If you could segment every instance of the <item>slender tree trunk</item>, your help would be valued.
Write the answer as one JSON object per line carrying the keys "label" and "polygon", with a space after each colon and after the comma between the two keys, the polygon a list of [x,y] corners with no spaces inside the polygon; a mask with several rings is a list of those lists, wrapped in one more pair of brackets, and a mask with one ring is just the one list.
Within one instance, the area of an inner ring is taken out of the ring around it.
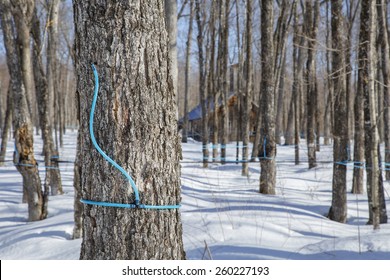
{"label": "slender tree trunk", "polygon": [[228,48],[229,26],[229,16],[230,0],[221,1],[221,17],[220,49],[221,53],[221,61],[220,74],[222,79],[221,106],[221,162],[223,165],[226,161],[227,154],[226,153],[226,146],[229,140],[229,112],[228,101],[229,97],[228,68]]}
{"label": "slender tree trunk", "polygon": [[[307,30],[308,44],[308,54],[306,67],[306,71],[307,97],[307,141],[308,153],[309,169],[313,168],[317,166],[316,159],[316,132],[315,134],[316,119],[315,117],[317,93],[316,88],[316,71],[315,67],[316,45],[316,40],[318,29],[319,7],[319,0],[315,1],[312,7],[311,1],[306,0],[306,5]],[[313,12],[313,7],[314,9],[314,15]]]}
{"label": "slender tree trunk", "polygon": [[333,169],[332,196],[332,205],[329,211],[328,217],[332,220],[342,223],[345,223],[347,219],[347,206],[346,183],[346,165],[340,164],[348,159],[347,152],[348,137],[347,122],[345,122],[347,115],[346,85],[345,72],[345,55],[343,51],[345,44],[343,37],[344,32],[342,8],[342,0],[336,0],[331,2],[331,10],[332,16],[331,20],[332,32],[332,47],[333,51],[332,60],[332,74],[335,98],[334,109],[334,122],[335,126],[333,134],[334,136],[334,147],[333,156],[334,160]]}
{"label": "slender tree trunk", "polygon": [[262,109],[263,131],[263,143],[265,143],[264,154],[261,160],[260,193],[267,194],[275,194],[276,174],[276,166],[275,159],[276,153],[275,130],[275,108],[274,104],[275,98],[273,67],[274,56],[273,45],[273,34],[272,30],[273,24],[273,0],[263,0],[261,8],[261,31],[262,35],[261,42],[262,79],[261,82],[262,100],[261,105]]}
{"label": "slender tree trunk", "polygon": [[178,86],[178,74],[177,51],[177,0],[165,0],[165,17],[166,25],[169,41],[170,66],[172,75],[175,98],[178,98],[177,90]]}
{"label": "slender tree trunk", "polygon": [[[73,239],[77,239],[82,237],[83,231],[83,220],[82,216],[83,210],[83,205],[80,200],[82,199],[82,187],[81,183],[82,179],[82,164],[81,160],[83,156],[81,150],[81,133],[78,133],[77,142],[77,148],[76,157],[74,165],[74,177],[73,181],[74,193],[75,193],[74,198],[74,218]],[[78,115],[80,114],[78,111]]]}
{"label": "slender tree trunk", "polygon": [[243,110],[242,115],[243,137],[243,151],[242,176],[248,176],[249,172],[248,168],[249,168],[248,164],[249,148],[250,120],[251,101],[252,97],[252,78],[253,74],[252,67],[252,0],[247,0],[246,5],[246,52],[245,75],[246,81],[245,90],[245,94],[243,97]]}
{"label": "slender tree trunk", "polygon": [[[176,106],[171,69],[169,65],[169,43],[164,23],[164,1],[126,3],[115,1],[75,1],[74,3],[76,67],[77,79],[77,90],[80,95],[81,128],[81,183],[83,199],[121,203],[135,203],[134,192],[119,171],[108,164],[92,145],[88,128],[94,86],[91,70],[91,63],[96,64],[100,79],[99,96],[97,100],[94,124],[95,135],[99,146],[131,175],[139,191],[140,203],[148,205],[176,205],[180,203],[180,166],[179,161],[181,154],[177,125]],[[185,259],[183,246],[180,213],[177,209],[164,210],[142,209],[127,209],[86,204],[83,211],[83,241],[81,247],[80,259]]]}
{"label": "slender tree trunk", "polygon": [[194,0],[190,0],[190,12],[189,23],[187,40],[186,45],[186,49],[185,70],[185,87],[184,108],[184,116],[182,138],[182,142],[187,143],[188,131],[188,98],[190,86],[189,78],[190,72],[190,66],[191,68],[190,59],[191,50],[192,38],[193,23],[194,11]]}
{"label": "slender tree trunk", "polygon": [[7,97],[6,110],[4,119],[4,123],[2,131],[2,138],[0,154],[0,166],[4,165],[4,163],[7,147],[8,137],[9,131],[11,127],[12,121],[13,108],[12,95],[11,88],[10,85],[7,91]]}
{"label": "slender tree trunk", "polygon": [[[364,84],[363,68],[366,63],[366,59],[363,55],[365,51],[364,50],[365,45],[359,45],[358,74],[357,89],[354,105],[354,161],[353,178],[352,193],[357,194],[363,194],[364,190],[364,168],[366,163],[364,162],[365,158],[365,129],[364,124],[365,120],[363,82]],[[359,40],[363,43],[364,38],[361,37]],[[365,33],[361,33],[360,37],[361,36]],[[360,60],[361,57],[364,60]]]}
{"label": "slender tree trunk", "polygon": [[[1,13],[0,13],[4,39],[4,43],[6,50],[8,68],[10,75],[10,86],[12,90],[13,98],[13,122],[15,130],[15,142],[14,163],[17,169],[23,177],[23,184],[28,204],[28,221],[34,221],[41,220],[45,218],[47,214],[45,210],[45,205],[41,188],[41,183],[38,170],[37,163],[34,157],[33,136],[33,130],[27,103],[26,94],[22,76],[21,66],[22,62],[17,53],[18,48],[23,46],[16,46],[12,26],[12,19],[10,11],[11,4],[8,0],[4,0],[0,3]],[[27,5],[27,12],[31,12],[34,2],[29,2],[22,3],[20,2],[14,3],[20,12],[25,11],[20,8],[25,4]],[[25,35],[30,35],[21,32],[20,36]],[[24,19],[28,18],[27,14]]]}
{"label": "slender tree trunk", "polygon": [[219,98],[220,94],[219,85],[217,87],[216,85],[219,81],[216,80],[215,72],[216,74],[215,65],[215,58],[216,40],[214,39],[216,35],[216,29],[215,27],[216,19],[217,1],[213,1],[211,7],[209,25],[209,33],[212,39],[211,39],[209,51],[210,53],[209,61],[208,82],[208,93],[211,99],[212,95],[213,101],[214,109],[211,114],[212,120],[212,161],[214,162],[218,161],[218,149],[219,137],[218,139],[219,131],[219,110],[218,112],[219,104]]}
{"label": "slender tree trunk", "polygon": [[198,52],[199,74],[199,91],[200,99],[202,114],[202,139],[203,161],[203,166],[204,168],[208,167],[209,154],[208,147],[209,139],[208,118],[208,114],[207,97],[205,84],[206,78],[204,68],[205,60],[203,52],[203,23],[201,19],[201,13],[200,0],[196,0],[195,3],[196,19],[198,31],[197,41],[198,47]]}
{"label": "slender tree trunk", "polygon": [[[385,163],[388,164],[390,163],[390,58],[389,39],[387,31],[388,30],[387,13],[387,3],[383,0],[379,0],[378,6],[379,28],[379,38],[381,42],[382,66],[383,80],[384,100],[384,123],[385,129],[384,133],[385,149]],[[390,166],[385,166],[386,180],[390,180]]]}
{"label": "slender tree trunk", "polygon": [[324,144],[329,146],[330,142],[330,137],[332,129],[333,117],[333,88],[331,74],[331,52],[330,50],[332,46],[331,39],[331,28],[329,22],[329,14],[330,6],[329,1],[326,1],[326,47],[327,45],[326,54],[326,69],[327,77],[326,82],[328,94],[327,96],[326,105],[324,116]]}
{"label": "slender tree trunk", "polygon": [[45,198],[49,194],[48,190],[51,189],[52,195],[63,194],[61,176],[58,161],[58,154],[54,152],[54,145],[52,129],[50,117],[50,108],[48,87],[48,83],[44,72],[44,68],[41,55],[42,43],[41,44],[40,24],[36,9],[34,9],[32,32],[34,42],[33,47],[34,77],[39,111],[39,113],[41,128],[44,145],[43,149],[45,160],[46,171],[45,184],[44,182]]}
{"label": "slender tree trunk", "polygon": [[370,218],[369,223],[372,222],[374,229],[379,229],[381,209],[379,191],[382,184],[378,147],[379,143],[379,136],[377,122],[377,93],[375,89],[376,47],[377,14],[376,1],[362,0],[360,39],[359,60],[362,59],[366,62],[361,70],[362,72],[362,77],[364,97],[365,127],[365,144],[367,168],[367,184],[370,212]]}

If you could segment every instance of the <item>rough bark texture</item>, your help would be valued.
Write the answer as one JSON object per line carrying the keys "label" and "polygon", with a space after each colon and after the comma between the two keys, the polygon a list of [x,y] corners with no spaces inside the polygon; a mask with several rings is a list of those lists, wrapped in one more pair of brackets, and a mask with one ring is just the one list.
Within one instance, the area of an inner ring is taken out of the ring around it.
{"label": "rough bark texture", "polygon": [[[80,97],[80,118],[81,148],[81,179],[82,195],[84,199],[122,203],[134,203],[134,195],[128,183],[119,171],[108,164],[92,146],[88,129],[94,84],[90,63],[96,64],[100,79],[100,90],[95,114],[94,129],[97,141],[106,153],[131,174],[139,190],[141,203],[151,205],[175,205],[180,203],[180,171],[179,160],[181,153],[177,125],[175,97],[169,64],[169,46],[164,21],[164,4],[162,0],[150,2],[119,1],[90,1],[74,0],[74,17],[76,29],[75,51],[76,55],[77,90]],[[122,209],[118,208],[84,205],[83,236],[80,259],[185,259],[185,254],[183,248],[181,223],[179,210]]]}
{"label": "rough bark texture", "polygon": [[[44,210],[45,206],[41,188],[41,183],[38,170],[37,163],[34,157],[33,140],[33,134],[31,121],[26,98],[26,92],[24,86],[21,69],[23,61],[17,54],[17,49],[23,47],[15,43],[12,27],[12,19],[10,11],[10,2],[5,0],[0,3],[0,7],[3,13],[0,13],[4,39],[4,43],[6,50],[8,68],[10,75],[10,84],[13,96],[13,123],[15,131],[15,142],[14,163],[23,178],[24,194],[25,192],[28,205],[28,221],[35,221],[43,219],[48,215]],[[25,4],[31,5],[32,3],[18,2],[14,3],[21,7]]]}
{"label": "rough bark texture", "polygon": [[[265,151],[262,151],[260,182],[260,193],[267,194],[275,194],[276,174],[276,166],[275,159],[276,153],[275,130],[275,119],[274,92],[273,57],[273,5],[273,0],[263,0],[261,8],[261,34],[262,32],[261,45],[262,77],[261,84],[261,96],[262,100],[261,104],[262,112],[262,118],[263,124],[262,129],[263,139],[262,143],[266,142]],[[266,158],[263,157],[265,153]]]}
{"label": "rough bark texture", "polygon": [[345,56],[343,52],[344,46],[344,36],[342,6],[342,0],[336,0],[331,2],[331,10],[332,16],[331,20],[332,32],[332,47],[334,50],[332,58],[332,67],[334,92],[335,96],[334,111],[334,122],[335,126],[333,136],[334,134],[334,147],[333,156],[334,160],[333,169],[332,196],[332,205],[329,211],[328,217],[332,220],[343,223],[345,223],[347,219],[347,206],[346,183],[346,165],[340,163],[345,161],[348,159],[347,152],[347,147],[348,141],[347,136],[346,107],[347,109],[346,90],[345,67]]}

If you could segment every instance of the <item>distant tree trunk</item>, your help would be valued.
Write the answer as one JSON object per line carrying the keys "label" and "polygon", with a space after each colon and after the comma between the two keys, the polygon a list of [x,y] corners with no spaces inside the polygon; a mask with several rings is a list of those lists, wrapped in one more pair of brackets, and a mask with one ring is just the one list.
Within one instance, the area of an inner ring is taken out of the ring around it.
{"label": "distant tree trunk", "polygon": [[[302,107],[304,107],[302,102],[303,98],[303,87],[302,83],[303,77],[303,68],[305,56],[305,26],[303,25],[299,33],[298,20],[298,16],[296,16],[296,24],[294,30],[295,46],[297,46],[296,67],[296,71],[292,74],[294,75],[293,86],[293,95],[295,99],[294,103],[295,107],[295,163],[297,166],[300,162],[300,153],[299,143],[300,145],[301,132],[304,126],[302,122]],[[300,3],[304,5],[304,1]],[[302,10],[305,9],[303,5]]]}
{"label": "distant tree trunk", "polygon": [[209,153],[208,148],[209,138],[208,121],[207,98],[206,89],[205,85],[206,79],[204,68],[205,60],[203,52],[203,32],[204,24],[201,18],[201,13],[200,0],[196,0],[195,3],[196,19],[198,31],[197,39],[198,49],[199,76],[199,91],[200,99],[202,114],[202,139],[203,161],[203,167],[208,167]]}
{"label": "distant tree trunk", "polygon": [[188,131],[188,99],[190,84],[189,80],[190,70],[190,65],[191,67],[190,61],[192,38],[193,23],[194,11],[193,3],[194,5],[194,0],[190,0],[190,11],[189,24],[187,40],[186,45],[186,49],[185,70],[185,87],[184,108],[184,116],[182,138],[182,142],[187,143]]}
{"label": "distant tree trunk", "polygon": [[[91,63],[96,64],[100,79],[99,97],[97,100],[94,126],[96,139],[100,147],[132,176],[140,194],[140,203],[150,205],[175,205],[180,203],[180,142],[177,127],[176,104],[169,60],[169,43],[164,23],[164,2],[161,0],[148,3],[108,1],[75,1],[74,5],[77,90],[80,96],[81,128],[81,177],[82,195],[84,199],[122,203],[135,203],[134,194],[122,174],[107,163],[92,146],[88,127],[92,101],[94,84],[91,75]],[[90,205],[84,205],[83,216],[83,241],[81,247],[80,259],[185,259],[183,246],[180,213],[177,209],[166,210],[128,209]]]}
{"label": "distant tree trunk", "polygon": [[262,0],[261,11],[261,32],[262,36],[261,41],[261,56],[262,66],[261,95],[262,99],[261,101],[263,126],[263,144],[265,141],[265,146],[264,153],[261,159],[260,193],[267,194],[275,194],[276,174],[276,169],[275,158],[276,154],[275,127],[274,85],[273,64],[274,59],[273,42],[273,0]]}
{"label": "distant tree trunk", "polygon": [[[364,178],[364,149],[364,143],[365,139],[364,132],[364,98],[362,88],[362,77],[363,76],[359,75],[356,96],[355,95],[354,111],[355,118],[354,119],[354,163],[353,176],[352,193],[357,194],[363,194],[364,190],[363,180]],[[359,65],[363,67],[364,61],[359,61]]]}
{"label": "distant tree trunk", "polygon": [[55,153],[54,146],[53,135],[50,117],[50,108],[48,87],[48,83],[44,72],[44,68],[41,55],[41,51],[42,47],[40,29],[40,24],[36,9],[35,7],[33,18],[32,33],[34,41],[33,47],[34,77],[37,97],[40,121],[44,145],[43,149],[44,153],[46,170],[46,174],[44,188],[46,198],[50,187],[52,195],[63,194],[61,176],[58,161],[58,153]]}
{"label": "distant tree trunk", "polygon": [[217,1],[213,1],[211,7],[209,25],[209,33],[211,37],[211,40],[209,48],[209,61],[208,66],[209,66],[207,86],[208,84],[208,95],[213,98],[214,109],[211,114],[212,120],[212,161],[214,162],[218,161],[218,149],[219,137],[218,139],[219,131],[219,99],[220,93],[219,84],[217,87],[216,85],[220,80],[216,80],[215,59],[216,39],[215,41],[216,34],[216,30],[215,26],[216,22],[216,17]]}
{"label": "distant tree trunk", "polygon": [[[281,144],[281,138],[283,130],[283,109],[285,101],[284,94],[284,86],[286,59],[286,43],[287,39],[288,31],[292,17],[292,12],[295,6],[296,0],[292,4],[291,1],[283,0],[281,3],[280,14],[278,19],[277,26],[273,40],[275,45],[274,50],[275,51],[274,58],[274,70],[275,84],[276,126],[275,138],[277,144]],[[291,5],[291,11],[289,15],[288,9]]]}
{"label": "distant tree trunk", "polygon": [[[374,229],[378,229],[381,222],[382,206],[380,199],[380,190],[383,186],[382,176],[381,172],[378,148],[379,142],[379,136],[377,124],[377,102],[376,98],[378,93],[375,90],[376,44],[377,16],[376,1],[362,0],[361,17],[359,60],[365,61],[363,67],[358,69],[361,71],[362,78],[361,79],[364,98],[365,144],[365,150],[367,173],[367,184],[369,207],[370,212],[369,223],[373,224]],[[387,222],[387,216],[383,217]]]}
{"label": "distant tree trunk", "polygon": [[[386,207],[384,199],[383,182],[380,165],[379,138],[377,123],[377,111],[376,113],[377,102],[376,98],[378,93],[375,86],[375,79],[376,57],[375,51],[376,43],[375,44],[377,25],[375,1],[362,1],[361,17],[359,52],[358,56],[359,64],[359,86],[362,92],[362,100],[363,105],[358,105],[364,107],[364,129],[365,141],[364,148],[366,160],[367,180],[367,190],[369,206],[369,219],[368,224],[374,224],[374,229],[379,228],[379,223],[387,223]],[[378,12],[381,5],[378,1]]]}
{"label": "distant tree trunk", "polygon": [[4,123],[2,131],[2,138],[0,154],[0,166],[4,165],[4,162],[7,148],[8,136],[9,131],[11,127],[12,121],[13,108],[12,95],[11,88],[9,85],[7,92],[7,97],[6,110],[4,119]]}
{"label": "distant tree trunk", "polygon": [[[387,9],[387,4],[385,0],[378,0],[378,9],[379,25],[379,33],[378,37],[381,43],[382,65],[381,69],[383,74],[384,106],[384,123],[385,129],[384,133],[385,149],[385,163],[388,164],[390,163],[390,54],[388,30]],[[390,180],[390,166],[385,166],[386,180]]]}
{"label": "distant tree trunk", "polygon": [[[243,128],[241,124],[243,124],[243,116],[244,112],[243,103],[243,98],[244,70],[244,60],[245,44],[245,40],[246,34],[241,34],[240,21],[240,2],[236,1],[235,5],[236,9],[236,35],[238,55],[238,64],[237,71],[231,70],[231,76],[234,79],[231,79],[230,89],[237,97],[237,103],[235,107],[235,123],[234,127],[236,128],[236,164],[238,164],[240,160],[240,141],[243,141]],[[242,165],[248,158],[247,154],[245,161],[243,152],[242,150]],[[243,146],[242,149],[247,148]]]}
{"label": "distant tree trunk", "polygon": [[343,37],[344,32],[342,8],[342,0],[335,0],[331,2],[331,10],[332,16],[331,20],[332,32],[332,50],[333,48],[332,64],[333,82],[335,98],[334,107],[334,147],[333,156],[334,160],[333,169],[332,196],[332,205],[329,211],[328,217],[332,220],[342,223],[347,222],[347,206],[346,183],[346,165],[339,163],[344,162],[348,159],[347,151],[348,137],[347,122],[345,122],[347,115],[346,108],[347,110],[345,68],[345,55],[343,51],[345,44]]}
{"label": "distant tree trunk", "polygon": [[178,18],[177,11],[177,0],[165,0],[165,18],[167,31],[170,44],[169,46],[170,62],[171,71],[172,75],[175,98],[179,97],[178,96],[177,87],[178,89],[178,74],[177,51],[177,16]]}
{"label": "distant tree trunk", "polygon": [[[58,101],[58,94],[59,94],[57,86],[58,75],[57,70],[58,65],[56,53],[57,49],[58,41],[58,22],[59,4],[60,0],[54,0],[49,2],[48,9],[48,19],[49,21],[47,33],[48,35],[46,55],[47,59],[46,66],[46,77],[48,85],[49,97],[49,114],[51,123],[54,127],[55,132],[55,136],[56,146],[55,148],[58,152],[58,122],[59,124],[58,115],[59,106]],[[55,189],[51,191],[53,195],[56,195],[56,191]]]}
{"label": "distant tree trunk", "polygon": [[228,101],[229,97],[228,68],[228,48],[229,26],[229,16],[230,0],[221,0],[220,4],[221,13],[220,22],[221,26],[220,35],[220,47],[219,49],[221,58],[220,73],[221,78],[222,82],[221,101],[221,158],[221,162],[223,165],[226,161],[227,154],[226,153],[226,146],[229,140],[229,111]]}
{"label": "distant tree trunk", "polygon": [[[287,126],[284,134],[285,136],[285,145],[293,145],[295,142],[295,136],[294,132],[296,128],[295,115],[295,104],[296,90],[295,77],[297,69],[296,60],[297,56],[298,42],[298,31],[297,26],[298,28],[297,20],[298,22],[297,14],[296,9],[297,11],[297,1],[294,1],[291,10],[290,17],[288,26],[293,18],[294,23],[293,46],[293,85],[291,97],[288,110],[287,118],[288,118],[287,122]],[[284,63],[285,65],[287,56],[285,53],[284,58]],[[284,78],[283,80],[283,85],[281,85],[281,88],[284,88]],[[283,78],[285,75],[285,71],[283,71]],[[298,143],[299,141],[299,133],[298,135]],[[285,69],[285,66],[282,67]],[[299,156],[298,161],[299,163]],[[299,149],[298,152],[299,155]]]}
{"label": "distant tree trunk", "polygon": [[327,95],[326,106],[324,116],[324,144],[329,146],[330,142],[330,137],[333,126],[332,127],[333,119],[333,88],[331,74],[331,49],[332,45],[331,38],[331,28],[329,23],[329,19],[330,1],[326,1],[326,47],[327,45],[326,52],[326,68],[327,76],[326,81],[328,93]]}
{"label": "distant tree trunk", "polygon": [[248,162],[249,152],[250,122],[250,116],[252,93],[252,78],[253,74],[252,67],[252,8],[252,0],[247,0],[246,3],[246,52],[245,75],[246,81],[245,90],[245,94],[243,98],[242,127],[243,135],[243,154],[242,161],[243,159],[242,168],[242,176],[248,176],[249,172],[249,166]]}
{"label": "distant tree trunk", "polygon": [[[307,97],[307,141],[308,153],[309,169],[313,168],[317,166],[316,159],[316,135],[315,131],[316,121],[316,115],[315,117],[317,107],[316,102],[317,96],[315,60],[316,54],[316,44],[318,28],[319,10],[319,0],[315,1],[312,7],[311,1],[306,0],[306,5],[307,30],[308,44],[308,54],[306,67],[306,71]],[[314,16],[313,13],[313,6],[314,8]]]}
{"label": "distant tree trunk", "polygon": [[[83,226],[82,224],[83,220],[82,216],[83,210],[83,205],[80,200],[82,199],[82,187],[81,183],[82,177],[81,179],[82,173],[82,162],[81,160],[83,156],[81,150],[81,133],[78,133],[77,142],[77,149],[75,161],[74,166],[74,177],[73,181],[74,193],[74,218],[73,239],[77,239],[82,237],[83,231]],[[80,115],[79,111],[77,115]]]}
{"label": "distant tree trunk", "polygon": [[[364,98],[364,85],[365,73],[363,69],[366,63],[365,44],[359,44],[358,55],[359,55],[358,62],[358,73],[357,90],[354,103],[354,161],[353,178],[352,193],[357,194],[363,194],[364,190],[364,177],[365,143],[365,127],[364,123],[365,121]],[[365,38],[361,36],[365,33],[360,31],[360,37],[359,41],[364,42]]]}
{"label": "distant tree trunk", "polygon": [[[33,130],[27,103],[26,98],[26,93],[23,81],[21,67],[22,62],[16,51],[22,46],[17,46],[15,42],[12,26],[12,19],[10,11],[11,3],[7,0],[3,0],[0,4],[2,13],[0,13],[4,39],[4,43],[6,50],[8,68],[10,75],[10,86],[12,90],[13,98],[13,120],[15,131],[15,142],[14,163],[17,169],[21,174],[23,178],[23,184],[28,204],[28,221],[35,221],[44,219],[47,215],[41,188],[41,183],[38,170],[37,163],[34,157],[33,136]],[[18,2],[14,3],[20,12],[32,12],[34,2],[30,1],[25,3]],[[29,35],[29,33],[21,33],[20,36]],[[26,13],[24,20],[29,17]],[[24,9],[19,9],[25,4]]]}

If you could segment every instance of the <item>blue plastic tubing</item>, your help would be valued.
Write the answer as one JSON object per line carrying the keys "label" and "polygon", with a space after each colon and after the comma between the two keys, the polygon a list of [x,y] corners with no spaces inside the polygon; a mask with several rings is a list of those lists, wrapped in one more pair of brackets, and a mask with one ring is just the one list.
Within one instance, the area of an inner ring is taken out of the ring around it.
{"label": "blue plastic tubing", "polygon": [[134,181],[130,175],[118,164],[112,159],[101,149],[96,140],[94,133],[93,127],[94,113],[96,105],[98,95],[99,87],[99,77],[96,68],[92,63],[92,68],[94,76],[95,82],[94,94],[93,99],[90,116],[89,123],[89,130],[91,139],[93,144],[96,149],[106,160],[123,174],[129,182],[135,196],[135,204],[125,204],[105,202],[99,202],[90,200],[86,200],[82,199],[81,202],[85,204],[101,206],[106,207],[113,207],[135,209],[133,208],[152,209],[160,210],[169,209],[176,209],[181,207],[181,205],[150,205],[140,204],[140,200],[139,193],[138,189]]}

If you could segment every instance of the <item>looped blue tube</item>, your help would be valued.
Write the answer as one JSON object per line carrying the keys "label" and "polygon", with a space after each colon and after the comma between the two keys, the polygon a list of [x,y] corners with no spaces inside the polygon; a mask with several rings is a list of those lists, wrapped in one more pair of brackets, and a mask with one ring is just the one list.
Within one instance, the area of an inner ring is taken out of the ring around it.
{"label": "looped blue tube", "polygon": [[108,207],[127,208],[132,209],[136,208],[161,210],[166,209],[176,209],[181,207],[181,205],[150,205],[140,204],[140,200],[139,193],[138,189],[134,181],[130,175],[118,164],[112,159],[101,149],[96,140],[94,133],[93,127],[94,113],[96,105],[98,95],[99,87],[99,79],[96,67],[92,64],[92,68],[95,80],[95,84],[93,100],[90,114],[89,125],[89,130],[92,142],[97,151],[112,165],[122,173],[126,178],[129,182],[131,187],[133,190],[135,198],[135,204],[126,204],[106,202],[101,202],[89,200],[81,199],[80,201],[85,204],[91,205],[95,205],[99,206]]}

